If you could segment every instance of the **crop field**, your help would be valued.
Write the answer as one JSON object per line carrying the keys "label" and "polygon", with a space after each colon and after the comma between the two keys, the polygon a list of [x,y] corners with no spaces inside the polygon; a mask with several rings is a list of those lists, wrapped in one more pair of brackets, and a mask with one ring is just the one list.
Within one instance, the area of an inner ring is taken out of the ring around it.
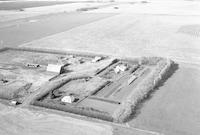
{"label": "crop field", "polygon": [[18,1],[19,2],[11,1],[13,2],[5,3],[1,3],[0,6],[0,10],[19,10],[25,8],[35,7],[48,6],[53,5],[62,4],[73,3],[71,2],[65,2],[59,1],[61,2],[57,1],[38,1],[40,2],[34,1],[20,1],[22,2]]}
{"label": "crop field", "polygon": [[[199,99],[200,93],[199,89],[200,83],[199,84],[200,76],[200,72],[199,65],[189,65],[184,63],[180,63],[178,68],[171,78],[167,80],[163,86],[162,86],[154,93],[148,98],[148,102],[146,102],[140,105],[140,109],[138,109],[137,113],[134,118],[128,123],[132,126],[143,129],[155,131],[159,132],[166,135],[198,135],[200,130],[199,125],[199,114],[200,108],[198,107],[200,104],[200,97]],[[182,84],[184,81],[184,85]]]}

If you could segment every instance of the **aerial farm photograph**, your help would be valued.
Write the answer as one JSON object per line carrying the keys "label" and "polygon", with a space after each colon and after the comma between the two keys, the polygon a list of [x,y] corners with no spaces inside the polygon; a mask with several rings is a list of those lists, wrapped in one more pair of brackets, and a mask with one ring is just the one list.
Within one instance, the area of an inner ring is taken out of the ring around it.
{"label": "aerial farm photograph", "polygon": [[0,135],[200,135],[200,0],[0,0]]}

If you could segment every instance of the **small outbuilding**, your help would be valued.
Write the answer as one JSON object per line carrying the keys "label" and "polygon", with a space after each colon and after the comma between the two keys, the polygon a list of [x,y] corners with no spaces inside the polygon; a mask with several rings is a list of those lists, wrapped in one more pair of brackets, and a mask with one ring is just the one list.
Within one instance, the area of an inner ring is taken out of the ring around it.
{"label": "small outbuilding", "polygon": [[73,103],[75,99],[74,96],[64,96],[61,100],[61,102],[68,103]]}

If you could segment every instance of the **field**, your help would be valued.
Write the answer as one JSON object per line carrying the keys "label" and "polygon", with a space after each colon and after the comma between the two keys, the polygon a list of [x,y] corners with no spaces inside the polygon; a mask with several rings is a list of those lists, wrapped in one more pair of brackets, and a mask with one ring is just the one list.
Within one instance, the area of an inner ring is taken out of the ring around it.
{"label": "field", "polygon": [[[119,10],[115,10],[114,8],[106,8],[99,10],[90,11],[89,13],[121,13],[121,14],[79,27],[70,30],[65,32],[60,33],[50,36],[23,45],[21,46],[32,47],[33,43],[35,48],[46,48],[72,50],[76,50],[90,52],[96,52],[124,57],[149,56],[157,56],[170,58],[182,62],[191,63],[195,64],[199,63],[199,56],[200,52],[199,43],[200,40],[199,35],[199,26],[200,20],[198,16],[200,12],[199,3],[195,2],[190,3],[181,1],[181,2],[164,1],[162,2],[156,1],[151,3],[145,4],[126,4],[119,6]],[[191,10],[190,6],[194,6],[194,10]],[[146,11],[139,7],[145,7]],[[177,5],[177,7],[173,7],[173,5]],[[187,6],[187,10],[183,8]],[[128,21],[122,21],[124,20],[130,20]],[[128,8],[130,10],[125,10]]]}
{"label": "field", "polygon": [[140,105],[137,112],[134,116],[133,120],[129,121],[129,125],[142,129],[146,130],[150,130],[162,133],[168,135],[193,135],[191,134],[197,135],[198,132],[200,132],[199,126],[199,114],[200,110],[198,106],[199,106],[199,98],[200,94],[199,87],[200,87],[199,83],[200,71],[198,66],[185,64],[179,64],[179,69],[175,72],[173,76],[166,81],[163,86],[156,90],[156,92],[151,94],[147,99],[148,101]]}
{"label": "field", "polygon": [[12,2],[2,3],[0,5],[0,10],[20,10],[26,8],[36,7],[47,6],[61,4],[71,3],[73,2],[69,2],[59,1],[61,2],[57,1],[51,1],[53,2],[47,1],[37,1],[39,2],[35,1],[23,1],[19,2],[21,1],[17,2],[13,1]]}
{"label": "field", "polygon": [[[22,135],[32,134],[37,135],[53,135],[57,134],[62,135],[66,135],[66,133],[72,135],[82,134],[93,135],[112,135],[112,127],[108,125],[105,125],[91,122],[83,120],[72,118],[74,117],[68,117],[67,115],[53,114],[51,112],[43,110],[42,112],[38,110],[34,110],[22,108],[16,108],[14,109],[3,104],[0,104],[1,111],[0,116],[1,127],[4,129],[0,131],[0,134],[5,135],[11,135],[20,133]],[[14,130],[9,130],[12,128]]]}

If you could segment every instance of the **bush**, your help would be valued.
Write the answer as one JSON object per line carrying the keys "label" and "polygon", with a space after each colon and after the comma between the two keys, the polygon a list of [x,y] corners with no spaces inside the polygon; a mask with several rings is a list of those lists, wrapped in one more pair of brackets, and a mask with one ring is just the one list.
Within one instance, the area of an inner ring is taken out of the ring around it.
{"label": "bush", "polygon": [[76,10],[78,11],[87,11],[91,10],[98,9],[98,7],[86,7],[84,8],[80,8]]}
{"label": "bush", "polygon": [[142,65],[155,65],[164,58],[158,57],[143,57],[139,59],[139,64]]}

